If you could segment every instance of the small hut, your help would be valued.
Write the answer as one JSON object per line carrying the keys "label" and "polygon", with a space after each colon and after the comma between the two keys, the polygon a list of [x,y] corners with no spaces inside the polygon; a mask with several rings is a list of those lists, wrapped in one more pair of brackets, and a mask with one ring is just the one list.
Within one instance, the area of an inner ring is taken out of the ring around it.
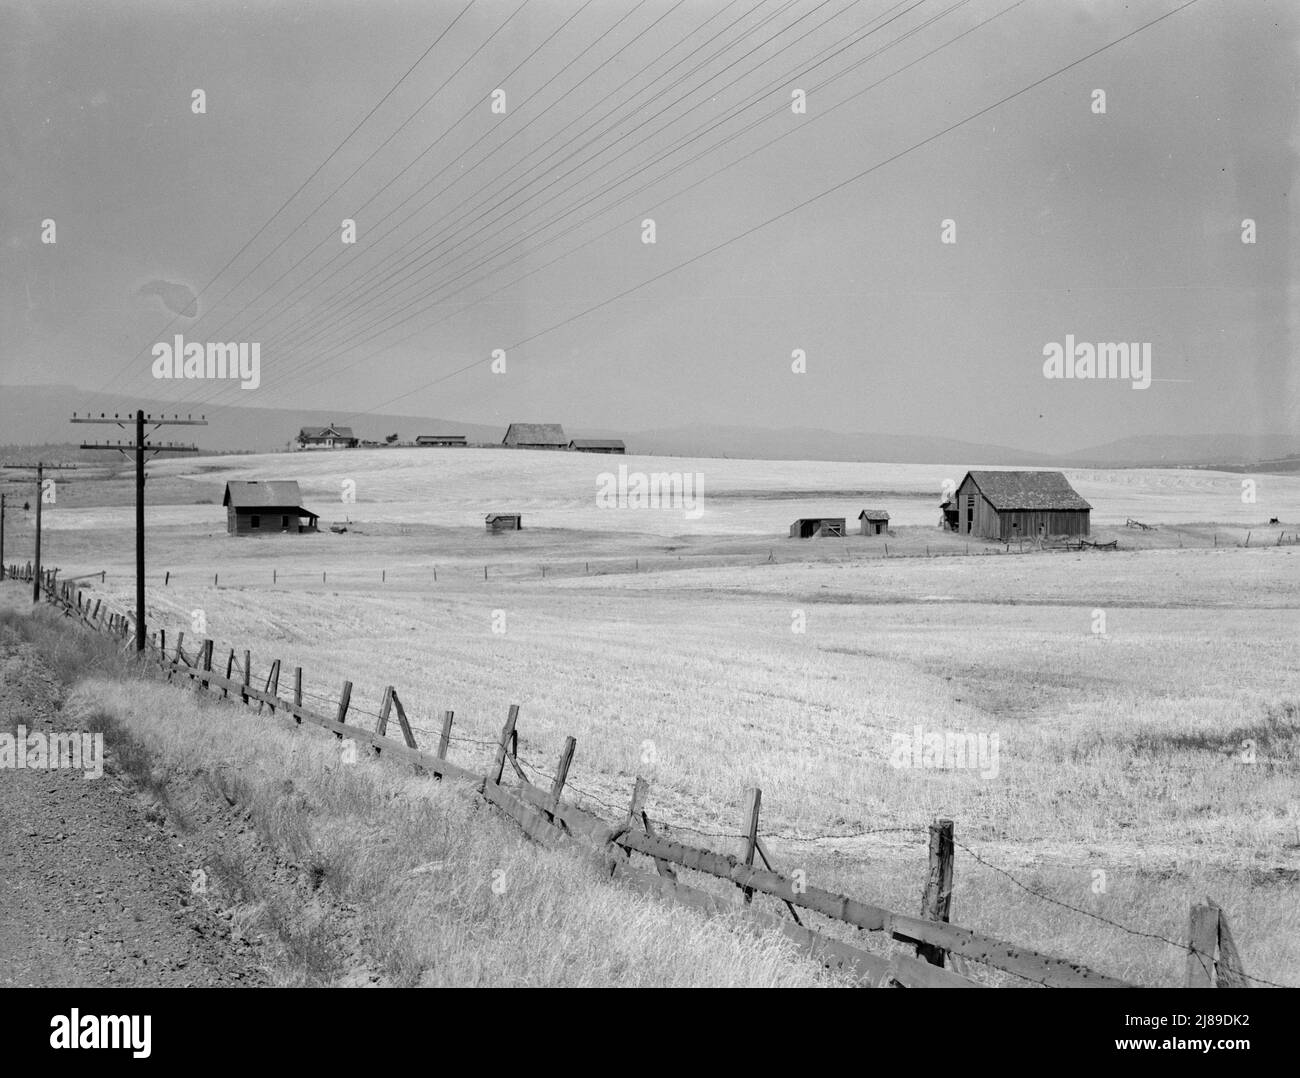
{"label": "small hut", "polygon": [[486,530],[491,533],[522,530],[522,519],[521,514],[492,513],[485,516]]}
{"label": "small hut", "polygon": [[317,531],[319,516],[303,507],[298,482],[281,480],[277,481],[232,481],[227,483],[222,504],[227,508],[227,521],[228,533],[236,535],[264,534],[271,532],[304,533]]}
{"label": "small hut", "polygon": [[859,514],[860,530],[861,535],[880,535],[888,532],[889,513],[880,509],[865,509]]}

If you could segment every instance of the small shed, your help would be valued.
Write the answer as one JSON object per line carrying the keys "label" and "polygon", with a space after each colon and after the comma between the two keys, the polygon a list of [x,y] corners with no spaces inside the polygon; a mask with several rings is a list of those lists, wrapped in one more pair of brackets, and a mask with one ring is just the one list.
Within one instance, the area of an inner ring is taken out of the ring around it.
{"label": "small shed", "polygon": [[415,442],[416,446],[425,447],[467,446],[467,436],[454,434],[427,434],[417,436]]}
{"label": "small shed", "polygon": [[790,528],[790,537],[797,538],[826,537],[834,536],[845,537],[846,518],[800,518],[793,523]]}
{"label": "small shed", "polygon": [[227,529],[229,534],[237,535],[317,532],[319,516],[304,508],[297,481],[232,481],[227,483],[222,503],[227,509]]}
{"label": "small shed", "polygon": [[569,442],[560,424],[530,423],[510,423],[502,445],[518,448],[545,449],[568,449]]}
{"label": "small shed", "polygon": [[487,515],[485,519],[487,532],[522,531],[522,514],[512,514],[494,513]]}
{"label": "small shed", "polygon": [[625,443],[619,439],[572,439],[569,444],[569,449],[573,451],[612,454],[626,454]]}
{"label": "small shed", "polygon": [[880,509],[865,509],[859,514],[860,530],[861,535],[879,535],[888,532],[889,513]]}
{"label": "small shed", "polygon": [[967,473],[955,494],[958,522],[957,533],[1005,541],[1053,536],[1088,536],[1091,505],[1075,492],[1061,471],[1012,471],[974,470]]}

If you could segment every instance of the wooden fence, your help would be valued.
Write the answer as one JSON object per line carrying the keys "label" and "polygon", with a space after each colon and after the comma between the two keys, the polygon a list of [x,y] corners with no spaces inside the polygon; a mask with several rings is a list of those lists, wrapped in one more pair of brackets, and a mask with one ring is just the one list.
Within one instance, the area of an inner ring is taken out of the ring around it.
{"label": "wooden fence", "polygon": [[[178,675],[193,682],[196,692],[208,691],[301,724],[305,722],[370,747],[374,755],[414,766],[419,774],[462,781],[514,822],[528,838],[544,846],[567,848],[596,863],[602,872],[632,888],[713,915],[740,915],[751,928],[779,930],[826,967],[850,972],[860,984],[879,987],[987,987],[970,976],[969,963],[979,963],[1046,987],[1141,987],[1075,962],[950,924],[954,851],[952,820],[937,820],[931,825],[928,874],[918,917],[892,911],[808,883],[801,872],[789,875],[778,871],[760,833],[761,790],[745,790],[739,856],[692,846],[660,834],[645,808],[650,783],[636,777],[625,816],[611,822],[562,797],[577,743],[567,737],[549,790],[529,780],[517,756],[519,706],[510,706],[486,774],[452,763],[448,758],[455,713],[446,710],[436,753],[420,749],[395,686],[386,686],[373,730],[349,721],[352,682],[345,682],[333,717],[303,706],[302,667],[293,670],[291,699],[280,695],[281,662],[272,662],[263,688],[252,685],[250,651],[244,650],[240,679],[233,678],[236,650],[231,648],[224,676],[213,669],[214,641],[206,638],[190,657],[183,651],[184,633],[177,633],[170,656],[165,629],[149,636],[149,654],[170,681]],[[1211,900],[1191,908],[1185,984],[1189,987],[1245,987],[1249,986],[1224,912]],[[119,637],[130,647],[133,622],[97,599],[93,606],[71,582],[56,583],[58,570],[49,570],[42,584],[45,596],[84,626]],[[906,945],[915,952],[884,954],[858,946],[804,923],[810,914]],[[693,886],[678,877],[683,869],[735,885],[730,896]],[[778,901],[772,910],[757,909],[753,898],[760,893]],[[9,575],[31,582],[31,572],[13,565]],[[402,740],[388,736],[389,720],[395,717]]]}

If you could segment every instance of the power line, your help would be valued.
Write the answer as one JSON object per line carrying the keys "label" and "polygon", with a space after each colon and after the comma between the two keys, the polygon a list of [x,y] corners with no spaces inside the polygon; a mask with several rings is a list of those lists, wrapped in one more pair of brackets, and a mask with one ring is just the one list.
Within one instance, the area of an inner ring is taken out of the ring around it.
{"label": "power line", "polygon": [[[709,44],[709,43],[717,38],[721,33],[725,32],[726,28],[722,30],[715,34],[705,42],[698,46],[694,50],[681,60],[680,60],[667,70],[654,78],[649,85],[652,86],[656,82],[665,77],[669,73],[686,60],[690,59],[690,57],[694,55]],[[274,339],[277,340],[281,340],[289,334],[291,333],[311,318],[309,313],[299,317],[300,318],[287,329],[279,332]],[[640,70],[636,72],[608,94],[603,96],[607,97],[615,95],[621,91],[625,87],[641,75],[648,69],[650,65],[647,65]],[[760,23],[759,26],[754,28],[755,30],[770,21],[782,12],[788,9],[797,0],[786,0],[782,7],[775,13],[769,16]],[[565,127],[561,129],[561,133],[566,130],[579,120],[583,118],[601,103],[599,99],[590,106],[581,114],[572,121],[565,125]],[[574,138],[569,140],[558,148],[551,151],[550,157],[553,157],[557,154],[563,151],[564,148],[569,145],[578,138],[582,137],[585,132],[579,132]],[[650,87],[647,86],[633,95],[633,98],[629,99],[629,102],[625,102],[621,105],[618,105],[611,109],[609,113],[606,114],[606,118],[607,117],[620,109],[624,108],[630,101],[636,99],[634,98],[644,91]],[[677,42],[668,49],[661,53],[655,59],[651,61],[651,65],[657,62],[680,45],[683,42]],[[537,150],[533,150],[526,153],[522,159],[509,169],[502,175],[507,175],[517,167],[524,160],[531,156]],[[679,3],[672,8],[653,23],[651,28],[659,22],[674,10],[681,5],[684,0],[679,0]],[[328,302],[327,303],[332,301],[340,296],[347,291],[346,285],[345,288],[335,293],[324,302]],[[440,194],[446,191],[436,193],[434,197],[425,201],[421,206],[416,212],[418,212],[426,207]],[[717,16],[715,15],[701,24],[701,27],[716,18]],[[733,26],[737,25],[741,21],[743,21],[743,15],[741,20],[736,20],[729,25]],[[706,64],[718,55],[718,53],[716,53],[704,62]],[[221,386],[217,388],[216,392],[220,392],[228,387]],[[461,200],[463,201],[454,208],[459,208],[459,206],[464,205],[466,200]],[[382,268],[368,272],[383,272]],[[391,229],[383,235],[386,236],[391,233],[394,229]],[[724,12],[734,5],[729,5],[723,9]],[[442,218],[439,218],[439,221],[444,220],[448,214],[444,214]],[[412,214],[407,216],[404,220],[409,220],[411,216],[415,216]],[[494,184],[500,181],[501,177],[498,177],[497,181],[493,181],[493,185]],[[416,190],[424,189],[422,188],[429,185],[426,184]],[[533,183],[536,180],[528,180],[529,184]],[[752,29],[746,32],[746,34],[754,32]],[[300,342],[299,346],[301,347],[306,342]],[[450,185],[449,187],[444,190],[450,190]],[[572,89],[576,89],[576,86],[569,91],[572,92]],[[581,82],[576,85],[582,85],[582,82]],[[854,0],[855,4],[859,0]],[[408,199],[403,202],[408,201],[410,196],[408,196]],[[443,171],[446,169],[440,171],[439,175]],[[390,214],[396,211],[390,211]],[[203,398],[206,400],[212,398]],[[600,65],[600,66],[604,67],[604,64]],[[731,47],[730,45],[726,47],[727,48]],[[583,82],[587,81],[584,78]],[[428,232],[428,229],[423,230]],[[702,64],[699,66],[701,67],[704,65]],[[617,56],[618,52],[614,55]],[[826,3],[826,0],[822,1]],[[725,48],[721,51],[725,51]],[[699,70],[698,66],[696,70]],[[567,96],[567,93],[563,96]],[[595,70],[599,70],[599,67],[598,68]],[[431,184],[432,180],[429,181]],[[742,37],[746,35],[741,35]],[[619,50],[620,52],[623,50]],[[492,186],[491,184],[488,186]]]}
{"label": "power line", "polygon": [[[1186,0],[1182,4],[987,106],[835,184],[821,192],[751,227],[738,235],[713,246],[672,267],[579,312],[532,334],[508,346],[510,350],[517,349],[575,321],[622,299],[633,293],[707,257],[843,189],[916,150],[922,148],[1032,90],[1194,5],[1199,0]],[[353,415],[359,415],[378,410],[466,371],[482,365],[485,361],[480,359]]]}

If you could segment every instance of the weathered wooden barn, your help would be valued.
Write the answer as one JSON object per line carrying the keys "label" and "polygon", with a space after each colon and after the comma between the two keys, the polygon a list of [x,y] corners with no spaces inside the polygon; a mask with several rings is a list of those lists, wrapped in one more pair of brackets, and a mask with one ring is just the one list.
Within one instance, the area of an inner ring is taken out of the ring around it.
{"label": "weathered wooden barn", "polygon": [[878,535],[888,533],[889,512],[879,509],[865,509],[859,514],[860,530],[861,535]]}
{"label": "weathered wooden barn", "polygon": [[568,449],[569,441],[560,424],[510,423],[502,444],[509,447],[532,449]]}
{"label": "weathered wooden barn", "polygon": [[568,447],[571,451],[613,454],[626,454],[625,443],[619,439],[572,439]]}
{"label": "weathered wooden barn", "polygon": [[358,444],[358,439],[354,434],[352,428],[345,426],[336,426],[332,424],[324,427],[302,427],[296,440],[299,448],[307,450],[318,449],[355,448]]}
{"label": "weathered wooden barn", "polygon": [[846,518],[800,518],[793,523],[790,528],[790,537],[799,538],[824,537],[834,536],[845,537]]}
{"label": "weathered wooden barn", "polygon": [[490,532],[497,532],[522,530],[522,514],[512,514],[492,513],[485,517],[486,530]]}
{"label": "weathered wooden barn", "polygon": [[318,516],[303,507],[298,483],[294,481],[233,481],[227,483],[222,504],[227,508],[227,529],[230,534],[241,535],[275,533],[301,533],[318,531]]}
{"label": "weathered wooden barn", "polygon": [[1004,471],[978,470],[967,473],[952,499],[957,512],[957,529],[959,533],[1004,541],[1043,538],[1050,536],[1088,536],[1091,506],[1074,490],[1060,471]]}
{"label": "weathered wooden barn", "polygon": [[467,435],[443,434],[433,434],[431,435],[418,435],[415,440],[416,446],[427,447],[467,446]]}

